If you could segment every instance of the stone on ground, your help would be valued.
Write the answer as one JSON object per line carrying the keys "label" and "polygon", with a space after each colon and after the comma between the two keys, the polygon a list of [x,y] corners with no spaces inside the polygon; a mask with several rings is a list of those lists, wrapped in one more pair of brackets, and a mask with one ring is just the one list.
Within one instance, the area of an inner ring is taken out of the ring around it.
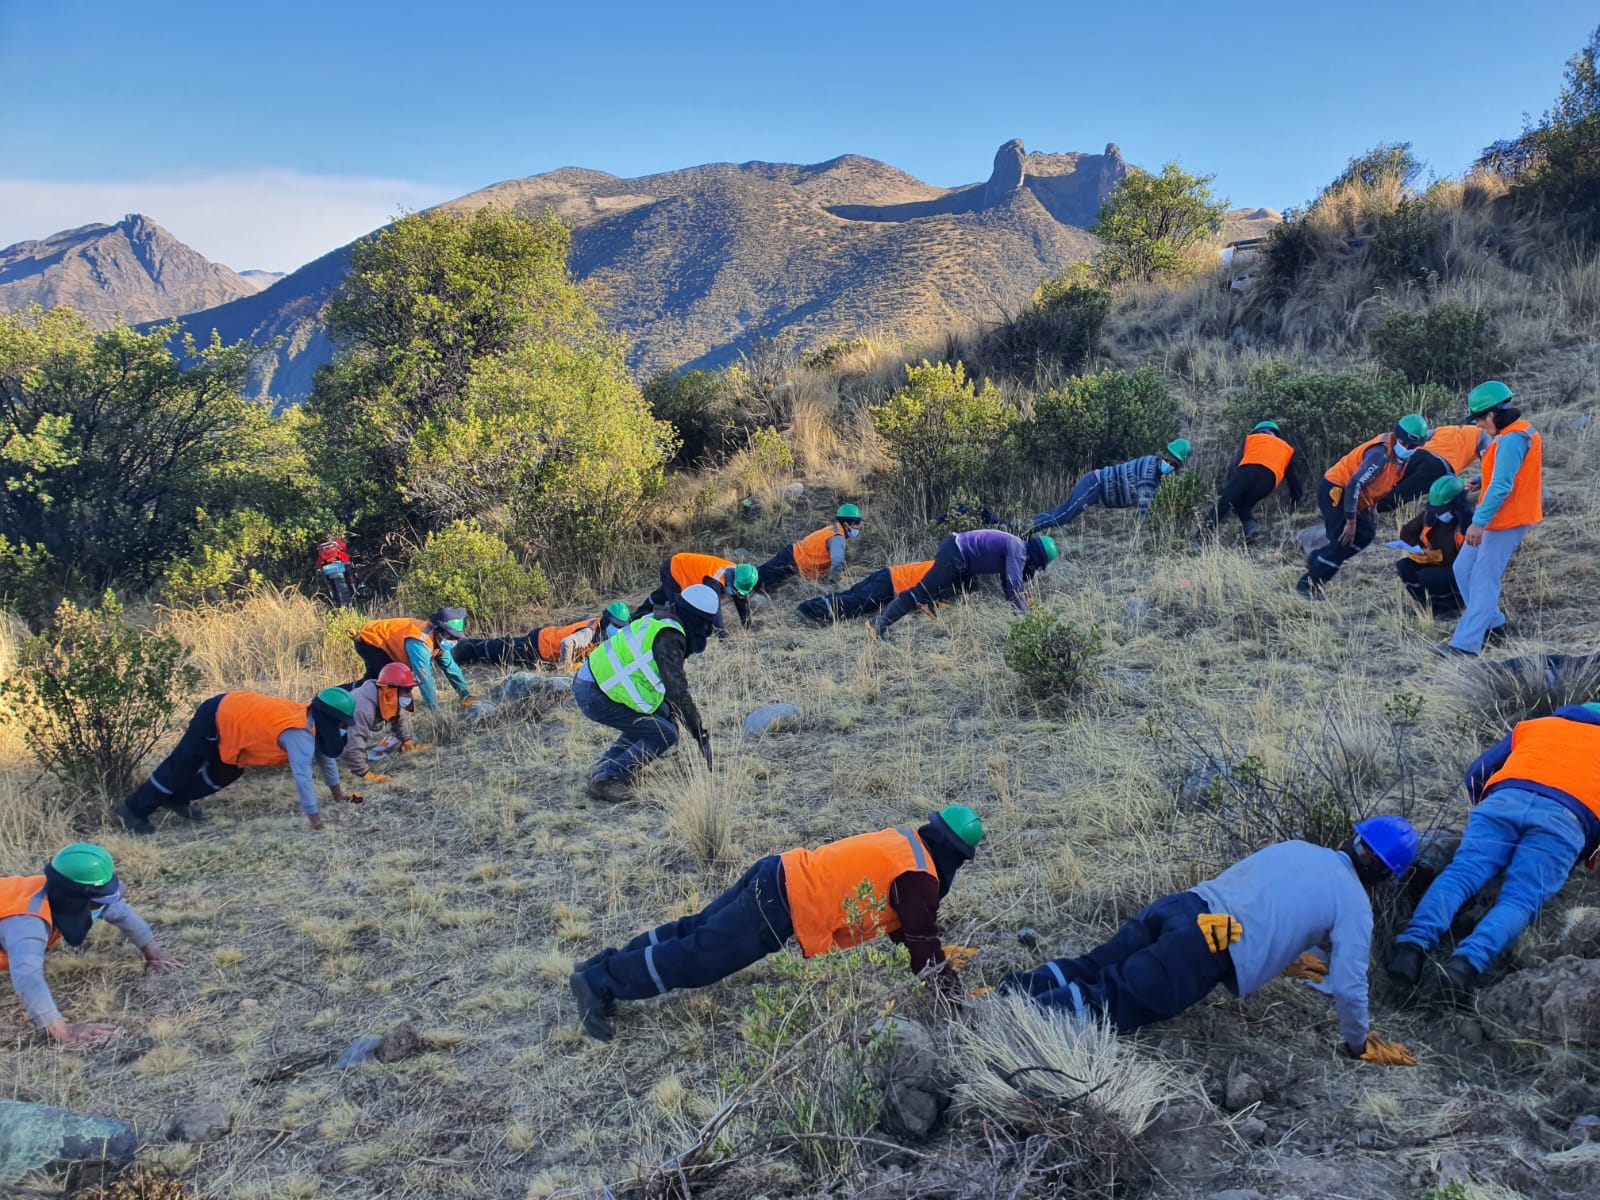
{"label": "stone on ground", "polygon": [[939,1079],[939,1059],[932,1036],[921,1024],[909,1020],[889,1018],[875,1022],[869,1028],[870,1033],[886,1035],[893,1042],[882,1069],[884,1094],[883,1127],[893,1136],[917,1140],[927,1137],[949,1103],[949,1095]]}
{"label": "stone on ground", "polygon": [[796,705],[785,703],[776,703],[763,706],[750,714],[743,723],[742,730],[745,736],[756,736],[766,732],[793,725],[802,715],[802,710]]}
{"label": "stone on ground", "polygon": [[495,691],[494,698],[496,702],[507,703],[538,695],[571,695],[572,681],[570,676],[531,671],[523,671],[512,674],[500,683]]}
{"label": "stone on ground", "polygon": [[168,1126],[167,1133],[169,1140],[197,1143],[207,1143],[219,1140],[231,1130],[231,1118],[226,1108],[220,1103],[204,1103],[185,1107],[177,1112]]}
{"label": "stone on ground", "polygon": [[1600,1043],[1600,960],[1565,955],[1546,965],[1517,971],[1478,994],[1478,1010],[1494,1037],[1518,1036],[1551,1043]]}

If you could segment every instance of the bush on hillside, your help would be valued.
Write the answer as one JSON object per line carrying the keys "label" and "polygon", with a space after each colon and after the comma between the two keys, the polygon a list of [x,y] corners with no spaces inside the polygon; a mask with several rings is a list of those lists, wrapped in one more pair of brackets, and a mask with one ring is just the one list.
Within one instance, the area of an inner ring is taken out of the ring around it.
{"label": "bush on hillside", "polygon": [[1058,371],[1075,371],[1095,353],[1112,307],[1111,291],[1089,282],[1087,264],[1080,263],[1041,284],[1025,312],[986,340],[985,358],[996,360],[995,365],[1017,374],[1049,368]]}
{"label": "bush on hillside", "polygon": [[410,564],[398,587],[398,601],[405,610],[422,616],[442,606],[466,607],[476,629],[514,629],[529,608],[549,599],[549,582],[538,563],[529,569],[517,560],[505,542],[473,521],[457,521],[428,536]]}
{"label": "bush on hillside", "polygon": [[1197,524],[1205,494],[1204,483],[1200,474],[1192,469],[1169,474],[1162,479],[1152,499],[1148,516],[1153,544],[1157,546],[1172,545],[1191,537],[1197,532]]}
{"label": "bush on hillside", "polygon": [[735,390],[725,374],[703,370],[692,370],[677,374],[667,371],[660,372],[645,383],[642,390],[653,416],[672,425],[678,436],[678,447],[671,464],[684,469],[723,463],[735,452],[752,426],[751,418],[738,405]]}
{"label": "bush on hillside", "polygon": [[0,610],[10,610],[31,624],[42,620],[60,599],[59,590],[52,582],[59,572],[43,544],[13,544],[0,533]]}
{"label": "bush on hillside", "polygon": [[893,484],[923,520],[942,512],[950,498],[960,490],[984,491],[981,485],[996,474],[997,454],[1018,416],[988,380],[979,390],[967,377],[964,364],[924,363],[906,366],[907,384],[871,411],[876,430],[896,463]]}
{"label": "bush on hillside", "polygon": [[1368,188],[1376,188],[1391,180],[1405,188],[1411,188],[1423,171],[1423,164],[1415,155],[1409,142],[1398,143],[1379,143],[1361,154],[1350,159],[1345,169],[1324,188],[1323,195],[1339,191],[1353,184]]}
{"label": "bush on hillside", "polygon": [[1016,431],[1022,455],[1043,471],[1073,473],[1155,452],[1179,433],[1178,405],[1158,372],[1148,367],[1129,372],[1107,370],[1097,374],[1076,376],[1036,399],[1034,420]]}
{"label": "bush on hillside", "polygon": [[1444,222],[1437,208],[1425,198],[1408,197],[1401,200],[1392,211],[1381,215],[1367,253],[1377,280],[1382,283],[1426,282],[1442,273],[1445,266],[1441,250],[1444,234]]}
{"label": "bush on hillside", "polygon": [[1064,623],[1044,608],[1036,608],[1025,616],[1013,622],[1007,634],[1003,654],[1005,663],[1018,677],[1025,691],[1037,701],[1063,701],[1086,689],[1090,683],[1103,647],[1099,628],[1080,629]]}
{"label": "bush on hillside", "polygon": [[1391,309],[1386,312],[1371,337],[1374,356],[1386,367],[1399,372],[1413,385],[1436,384],[1457,392],[1467,390],[1486,379],[1500,374],[1507,365],[1507,356],[1484,310],[1446,302],[1419,310]]}
{"label": "bush on hillside", "polygon": [[1089,230],[1103,242],[1103,251],[1095,261],[1095,271],[1103,281],[1148,280],[1160,274],[1185,274],[1197,265],[1189,252],[1197,243],[1220,232],[1228,201],[1215,199],[1209,186],[1214,177],[1186,174],[1176,162],[1168,162],[1158,176],[1136,169],[1118,182],[1100,208],[1096,225]]}
{"label": "bush on hillside", "polygon": [[1600,237],[1600,28],[1595,29],[1585,46],[1567,62],[1563,86],[1554,105],[1517,140],[1525,155],[1510,195],[1516,209],[1552,219],[1574,232],[1591,238]]}
{"label": "bush on hillside", "polygon": [[107,591],[98,609],[80,609],[67,600],[60,604],[49,627],[22,645],[16,674],[0,684],[0,698],[7,720],[18,726],[32,755],[72,792],[106,798],[124,796],[139,783],[141,763],[168,727],[173,711],[197,683],[198,673],[185,663],[186,652],[174,638],[150,634],[127,623],[115,596]]}

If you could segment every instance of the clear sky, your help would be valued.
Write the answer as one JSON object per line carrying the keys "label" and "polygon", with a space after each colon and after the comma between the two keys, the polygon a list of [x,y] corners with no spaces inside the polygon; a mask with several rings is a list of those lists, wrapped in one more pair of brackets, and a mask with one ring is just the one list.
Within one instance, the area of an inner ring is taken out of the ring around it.
{"label": "clear sky", "polygon": [[870,155],[943,187],[985,179],[998,145],[1019,136],[1030,150],[1096,152],[1115,141],[1131,163],[1155,167],[1169,158],[1217,177],[1215,187],[1238,207],[1302,204],[1354,154],[1381,140],[1408,140],[1436,174],[1458,174],[1487,142],[1513,133],[1555,98],[1564,65],[1600,19],[1594,0],[1350,0],[1346,3],[992,2],[706,3],[450,0],[0,0],[0,245],[140,210],[204,253],[237,268],[290,269],[382,223],[386,216],[509,179],[572,164],[629,176],[720,160],[821,161],[847,152]]}

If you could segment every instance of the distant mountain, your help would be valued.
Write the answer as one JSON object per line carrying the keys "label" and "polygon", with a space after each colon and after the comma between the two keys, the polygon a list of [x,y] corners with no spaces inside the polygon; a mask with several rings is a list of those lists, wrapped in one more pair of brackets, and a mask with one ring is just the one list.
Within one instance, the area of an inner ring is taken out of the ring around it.
{"label": "distant mountain", "polygon": [[211,262],[143,215],[131,214],[115,225],[93,224],[58,233],[40,241],[25,241],[0,250],[0,310],[21,309],[32,303],[72,306],[101,328],[109,327],[119,314],[129,323],[147,322],[196,312],[254,293],[258,287],[223,265]]}
{"label": "distant mountain", "polygon": [[248,269],[239,272],[240,277],[260,291],[286,277],[287,272],[280,271],[276,272],[257,269]]}

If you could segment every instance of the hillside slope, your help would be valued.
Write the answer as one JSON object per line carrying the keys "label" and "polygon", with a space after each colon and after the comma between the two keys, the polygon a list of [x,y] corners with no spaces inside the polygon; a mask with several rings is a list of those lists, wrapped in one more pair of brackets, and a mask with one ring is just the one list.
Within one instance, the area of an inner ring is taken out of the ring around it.
{"label": "hillside slope", "polygon": [[256,292],[258,286],[223,265],[212,262],[142,214],[130,214],[114,225],[92,224],[0,249],[0,310],[16,310],[35,303],[45,306],[70,305],[100,328],[108,328],[119,315],[129,323],[154,321],[204,310]]}

